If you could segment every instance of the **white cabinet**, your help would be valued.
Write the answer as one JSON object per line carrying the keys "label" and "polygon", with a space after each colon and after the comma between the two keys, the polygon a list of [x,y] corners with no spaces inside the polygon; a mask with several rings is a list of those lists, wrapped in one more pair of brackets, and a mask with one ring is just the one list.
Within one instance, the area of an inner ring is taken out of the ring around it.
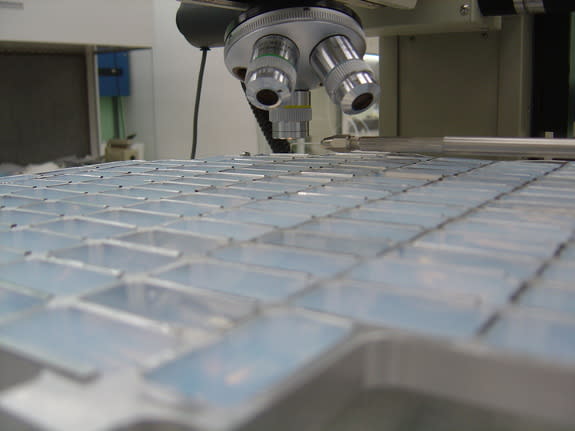
{"label": "white cabinet", "polygon": [[55,44],[69,44],[135,47],[151,47],[153,39],[153,0],[22,0],[23,8],[0,7],[0,41],[21,42],[37,42]]}

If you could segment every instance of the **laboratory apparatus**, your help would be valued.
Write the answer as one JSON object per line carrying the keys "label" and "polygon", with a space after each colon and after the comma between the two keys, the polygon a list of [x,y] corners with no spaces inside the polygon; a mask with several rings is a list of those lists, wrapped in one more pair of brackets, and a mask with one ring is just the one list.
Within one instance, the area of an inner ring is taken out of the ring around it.
{"label": "laboratory apparatus", "polygon": [[[191,44],[204,50],[214,47],[224,47],[225,64],[230,73],[239,80],[269,144],[275,152],[290,152],[285,140],[295,140],[310,137],[309,123],[312,118],[310,90],[322,85],[332,101],[345,114],[353,115],[361,113],[387,96],[385,87],[381,92],[378,79],[363,58],[366,51],[365,31],[372,35],[408,35],[443,32],[500,30],[503,26],[500,16],[568,12],[575,9],[574,1],[476,0],[456,3],[443,0],[420,1],[414,0],[344,0],[340,1],[300,0],[286,2],[215,0],[182,0],[177,17],[177,26]],[[489,77],[470,77],[470,81]]]}
{"label": "laboratory apparatus", "polygon": [[349,431],[353,430],[414,431],[444,430],[561,431],[575,427],[575,163],[562,160],[498,160],[380,152],[357,151],[319,156],[288,154],[214,157],[204,160],[123,161],[0,179],[0,429],[47,431],[177,431],[270,430]]}
{"label": "laboratory apparatus", "polygon": [[[322,142],[332,152],[323,155],[289,154],[218,156],[197,160],[120,161],[0,178],[0,430],[69,431],[261,431],[442,430],[563,431],[575,428],[575,166],[572,141],[454,137],[423,139],[337,136]],[[274,150],[309,134],[310,90],[321,85],[340,110],[354,115],[387,95],[363,59],[366,31],[402,33],[501,28],[501,16],[572,10],[574,2],[530,1],[373,0],[268,2],[263,1],[183,0],[177,16],[178,27],[191,44],[199,48],[224,47],[225,65],[239,81]]]}

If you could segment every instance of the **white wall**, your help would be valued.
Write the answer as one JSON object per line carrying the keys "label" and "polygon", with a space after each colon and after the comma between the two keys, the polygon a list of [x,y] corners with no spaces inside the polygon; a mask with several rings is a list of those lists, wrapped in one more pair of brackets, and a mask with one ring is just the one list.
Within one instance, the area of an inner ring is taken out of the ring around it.
{"label": "white wall", "polygon": [[153,9],[153,0],[25,0],[22,8],[5,8],[0,10],[0,41],[40,42],[97,45],[111,45],[132,47],[141,47],[150,46],[152,41]]}
{"label": "white wall", "polygon": [[126,135],[136,133],[135,142],[140,142],[144,144],[144,157],[149,160],[157,159],[155,143],[156,139],[154,88],[153,65],[153,54],[152,50],[147,49],[145,50],[137,50],[131,51],[129,55],[131,75],[130,83],[131,87],[130,92],[130,97],[125,98],[125,105]]}
{"label": "white wall", "polygon": [[[178,31],[175,22],[175,16],[179,3],[175,0],[154,0],[153,76],[155,128],[155,157],[160,159],[167,158],[188,158],[191,150],[193,113],[198,71],[201,58],[200,50],[191,46]],[[230,75],[224,64],[223,49],[215,49],[208,53],[200,110],[197,157],[239,153],[244,151],[257,152],[257,126],[237,80]],[[133,76],[137,78],[138,68],[132,70]]]}

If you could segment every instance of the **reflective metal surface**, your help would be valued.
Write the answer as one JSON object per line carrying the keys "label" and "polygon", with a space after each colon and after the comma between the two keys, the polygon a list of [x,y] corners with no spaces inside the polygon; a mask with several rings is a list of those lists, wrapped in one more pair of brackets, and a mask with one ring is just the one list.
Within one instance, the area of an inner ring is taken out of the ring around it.
{"label": "reflective metal surface", "polygon": [[312,66],[324,85],[333,102],[341,107],[342,111],[347,114],[355,114],[366,111],[379,96],[379,87],[368,64],[362,60],[349,40],[346,36],[337,35],[323,40],[312,52],[310,59]]}
{"label": "reflective metal surface", "polygon": [[299,56],[298,49],[292,41],[279,35],[269,35],[258,40],[254,46],[251,61],[248,67],[245,80],[246,86],[246,95],[251,104],[261,109],[269,109],[276,108],[291,98],[297,79],[296,68]]}
{"label": "reflective metal surface", "polygon": [[575,139],[512,138],[473,137],[406,138],[394,137],[372,136],[357,137],[348,135],[336,135],[322,139],[322,144],[325,148],[334,151],[349,151],[360,150],[365,151],[400,152],[404,153],[427,154],[437,156],[448,156],[463,157],[468,156],[492,158],[542,158],[564,160],[575,159]]}
{"label": "reflective metal surface", "polygon": [[270,120],[272,123],[273,137],[281,139],[295,139],[304,138],[309,135],[309,123],[312,119],[311,100],[311,96],[309,91],[295,91],[292,96],[286,101],[284,105],[270,111]]}
{"label": "reflective metal surface", "polygon": [[266,12],[251,18],[233,29],[226,37],[225,52],[225,62],[230,73],[234,74],[234,70],[248,68],[255,43],[264,36],[275,35],[280,35],[289,39],[298,47],[300,60],[297,66],[297,82],[294,88],[304,90],[316,88],[321,82],[311,65],[309,60],[312,50],[323,40],[334,35],[344,35],[350,40],[359,55],[363,55],[366,49],[365,36],[360,24],[352,17],[336,10],[319,7],[294,7]]}

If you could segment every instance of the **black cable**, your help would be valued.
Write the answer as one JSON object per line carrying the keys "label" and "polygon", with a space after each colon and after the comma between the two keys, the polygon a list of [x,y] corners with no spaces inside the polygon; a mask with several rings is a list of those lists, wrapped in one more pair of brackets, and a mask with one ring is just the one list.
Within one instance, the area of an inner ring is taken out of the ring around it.
{"label": "black cable", "polygon": [[[273,138],[273,126],[269,119],[269,111],[263,110],[258,108],[248,101],[249,105],[268,144],[274,153],[291,153],[291,146],[288,140],[282,139],[277,139]],[[242,87],[245,93],[246,87],[243,81],[242,83]]]}
{"label": "black cable", "polygon": [[194,112],[193,127],[193,137],[191,155],[191,159],[195,159],[196,155],[198,132],[198,127],[199,109],[201,92],[207,56],[207,53],[210,49],[206,47],[201,48],[202,53],[202,57],[199,72],[196,95]]}

